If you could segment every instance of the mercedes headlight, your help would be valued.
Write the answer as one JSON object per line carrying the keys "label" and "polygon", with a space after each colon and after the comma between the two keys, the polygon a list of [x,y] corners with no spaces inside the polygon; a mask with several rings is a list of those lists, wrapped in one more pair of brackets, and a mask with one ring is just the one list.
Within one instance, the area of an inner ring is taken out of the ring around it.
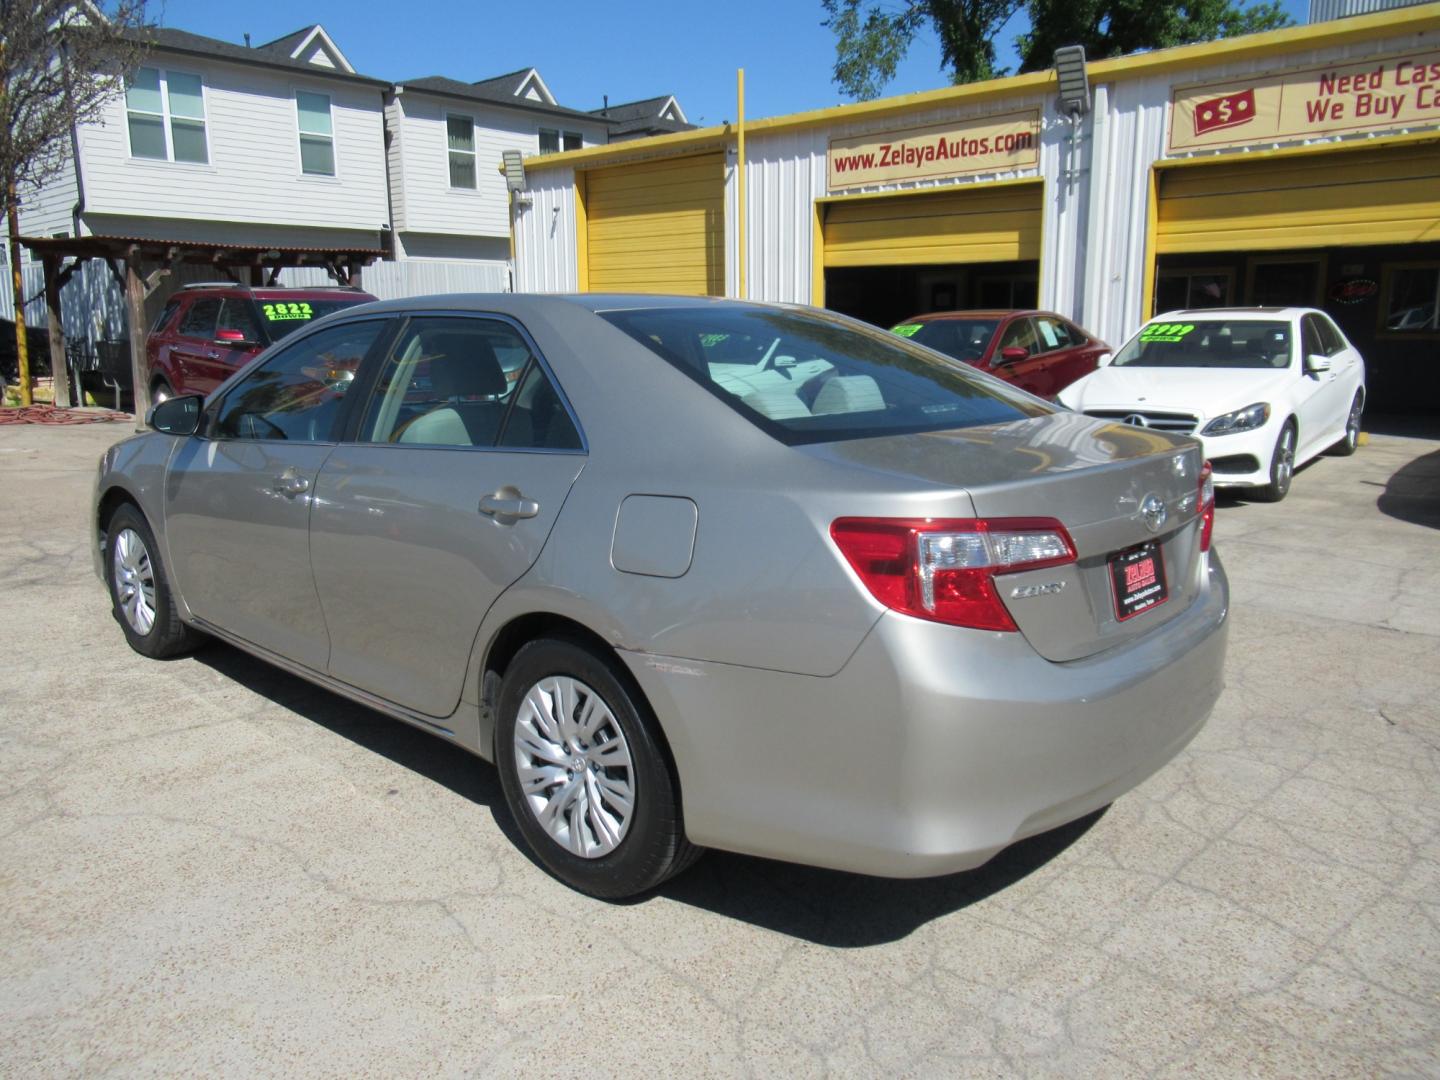
{"label": "mercedes headlight", "polygon": [[1218,416],[1205,425],[1201,434],[1207,436],[1220,436],[1252,430],[1261,427],[1271,416],[1271,406],[1267,403],[1258,403]]}

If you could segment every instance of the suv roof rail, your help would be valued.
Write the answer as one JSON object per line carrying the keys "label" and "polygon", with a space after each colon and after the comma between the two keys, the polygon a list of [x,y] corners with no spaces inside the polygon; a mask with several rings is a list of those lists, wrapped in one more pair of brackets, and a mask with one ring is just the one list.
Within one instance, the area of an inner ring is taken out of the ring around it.
{"label": "suv roof rail", "polygon": [[265,291],[291,289],[307,291],[327,290],[356,292],[362,291],[358,286],[348,285],[303,285],[277,282],[271,285],[254,285],[225,281],[185,283],[180,289],[220,289],[261,290]]}

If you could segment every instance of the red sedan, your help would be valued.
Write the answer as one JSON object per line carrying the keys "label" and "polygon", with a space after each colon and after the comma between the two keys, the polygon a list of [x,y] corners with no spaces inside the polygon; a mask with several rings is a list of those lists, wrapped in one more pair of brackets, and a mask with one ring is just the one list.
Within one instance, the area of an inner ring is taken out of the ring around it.
{"label": "red sedan", "polygon": [[1054,313],[1039,311],[994,311],[942,312],[916,316],[892,328],[893,332],[988,372],[1046,399],[1097,368],[1101,356],[1112,351],[1108,345],[1072,322]]}

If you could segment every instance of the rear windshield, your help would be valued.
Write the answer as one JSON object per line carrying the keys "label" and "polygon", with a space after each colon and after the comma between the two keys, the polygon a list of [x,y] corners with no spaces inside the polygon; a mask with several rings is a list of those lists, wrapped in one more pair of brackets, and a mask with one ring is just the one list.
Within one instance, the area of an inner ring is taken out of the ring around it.
{"label": "rear windshield", "polygon": [[942,319],[925,322],[901,324],[893,328],[894,333],[963,361],[970,362],[979,361],[983,356],[999,324],[999,319]]}
{"label": "rear windshield", "polygon": [[317,299],[316,300],[256,299],[256,305],[271,340],[276,341],[322,317],[358,304],[371,302],[368,297]]}
{"label": "rear windshield", "polygon": [[1184,320],[1167,323],[1151,323],[1125,345],[1113,361],[1113,366],[1210,368],[1286,368],[1291,361],[1291,330],[1289,322],[1248,320]]}
{"label": "rear windshield", "polygon": [[604,312],[600,316],[676,367],[777,438],[791,444],[830,441],[1009,422],[1054,411],[1049,406],[1002,383],[945,360],[893,334],[861,327],[822,312],[708,306]]}

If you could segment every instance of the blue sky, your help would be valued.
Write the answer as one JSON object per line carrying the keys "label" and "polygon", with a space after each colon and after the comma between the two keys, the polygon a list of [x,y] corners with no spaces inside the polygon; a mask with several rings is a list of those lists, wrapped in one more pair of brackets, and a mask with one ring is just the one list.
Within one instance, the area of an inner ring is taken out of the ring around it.
{"label": "blue sky", "polygon": [[[831,81],[835,44],[818,0],[727,0],[705,3],[502,3],[454,0],[242,0],[152,0],[152,15],[164,25],[240,43],[247,31],[257,45],[314,22],[321,22],[360,72],[395,81],[438,74],[470,81],[529,66],[537,67],[560,103],[574,108],[598,108],[604,93],[615,103],[674,92],[693,123],[709,124],[735,118],[735,68],[746,68],[747,116],[757,118],[834,105],[845,100]],[[944,86],[936,43],[921,37],[886,92],[898,94]],[[1016,62],[1010,43],[1025,23],[1016,19],[1002,34],[1002,56],[1013,70]],[[1285,0],[1283,5],[1295,21],[1303,21],[1309,8],[1305,0]]]}

